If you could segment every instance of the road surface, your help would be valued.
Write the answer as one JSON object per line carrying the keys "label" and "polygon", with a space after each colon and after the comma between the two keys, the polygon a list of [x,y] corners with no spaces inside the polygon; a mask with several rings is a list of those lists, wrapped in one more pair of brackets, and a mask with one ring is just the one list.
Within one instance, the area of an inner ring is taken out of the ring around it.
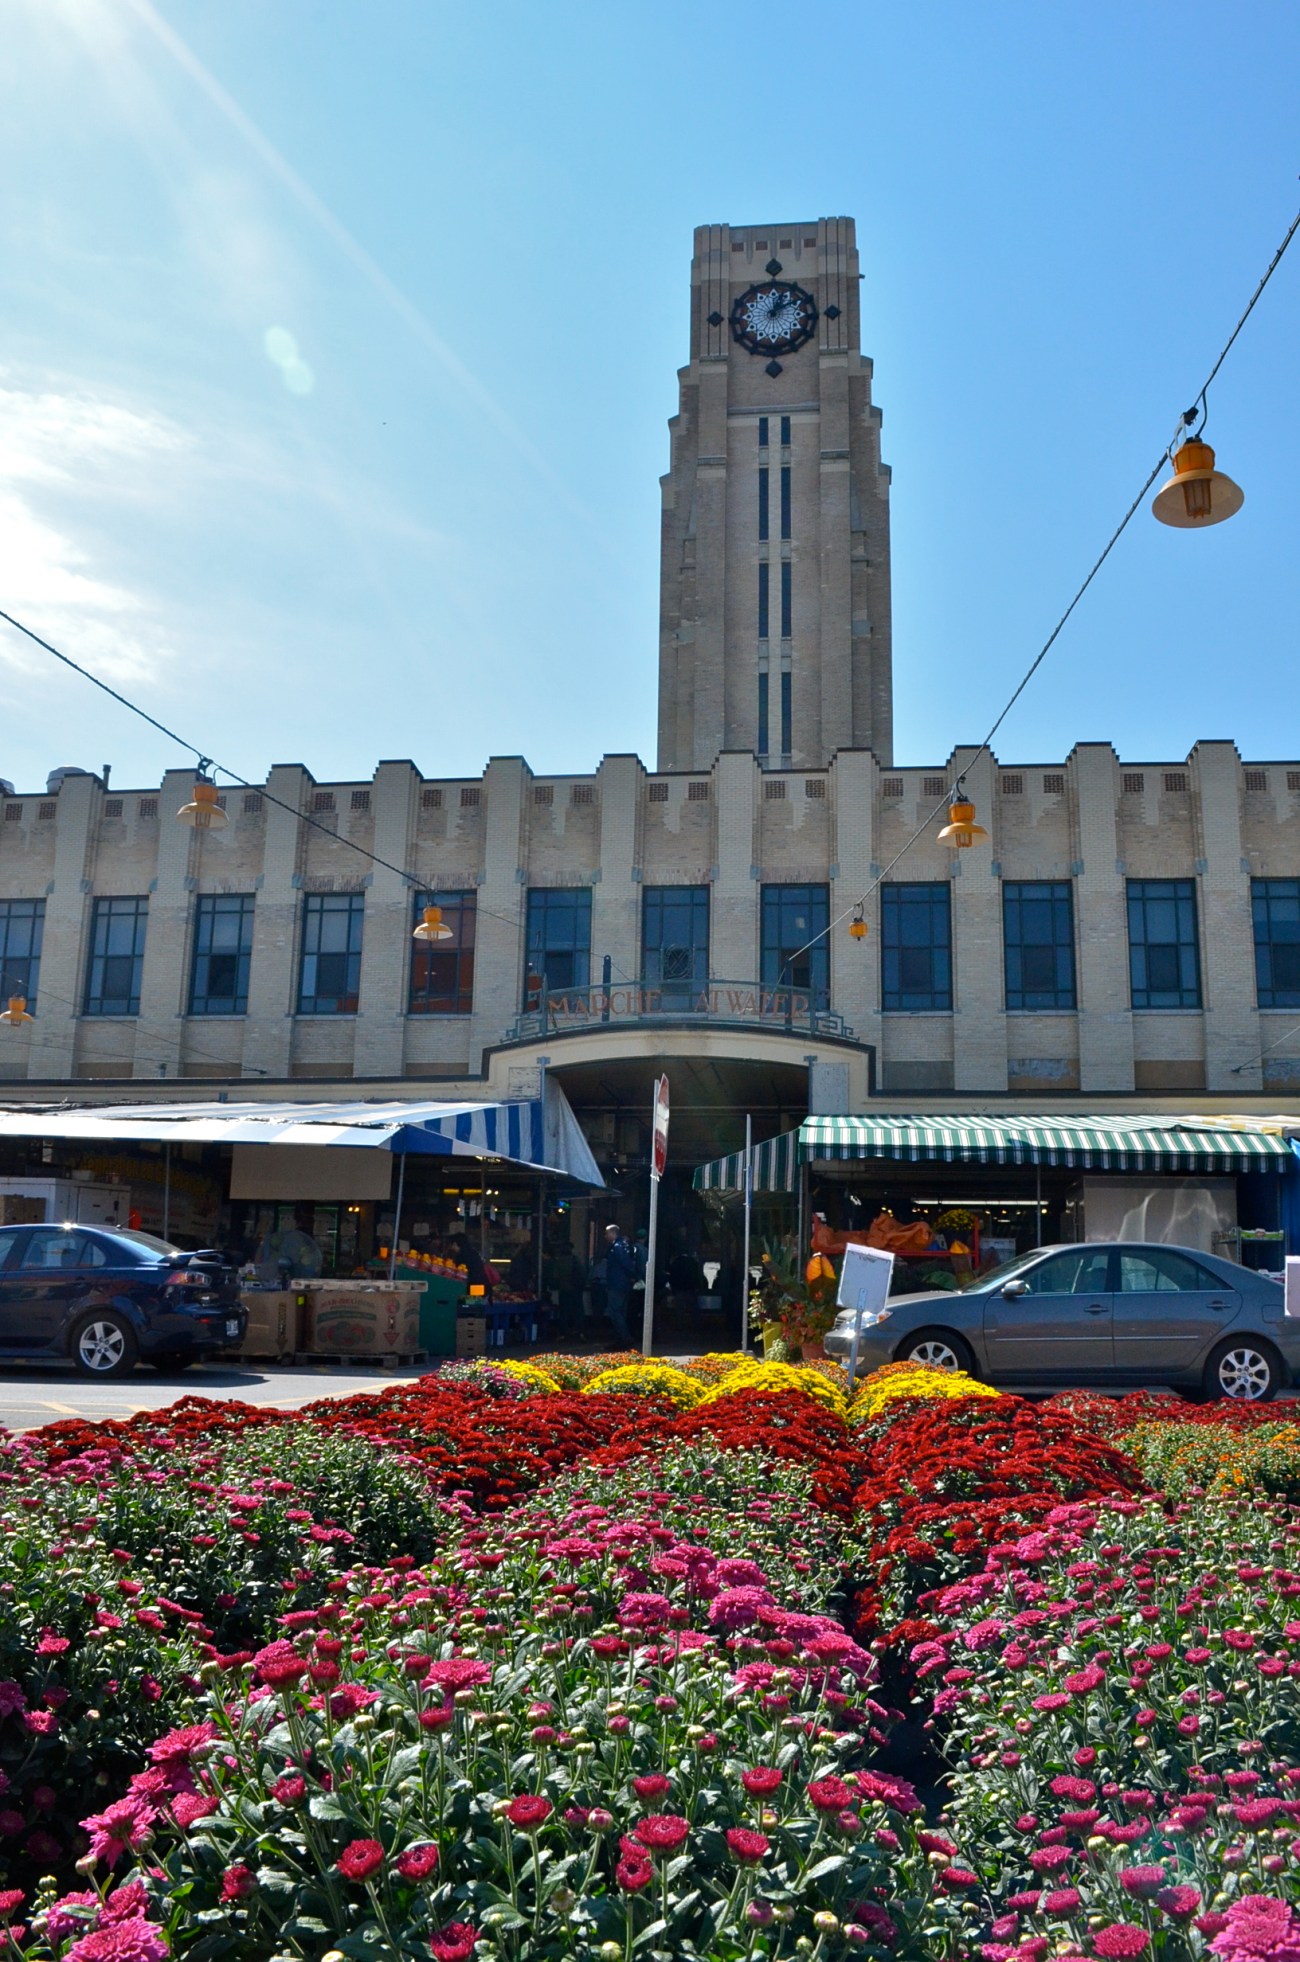
{"label": "road surface", "polygon": [[0,1371],[0,1424],[14,1432],[74,1417],[93,1419],[128,1417],[138,1411],[159,1409],[189,1394],[292,1409],[321,1398],[377,1391],[427,1373],[425,1368],[325,1363],[284,1366],[250,1363],[197,1365],[180,1376],[164,1378],[145,1366],[127,1377],[107,1382],[88,1381],[74,1374],[69,1365],[8,1363]]}

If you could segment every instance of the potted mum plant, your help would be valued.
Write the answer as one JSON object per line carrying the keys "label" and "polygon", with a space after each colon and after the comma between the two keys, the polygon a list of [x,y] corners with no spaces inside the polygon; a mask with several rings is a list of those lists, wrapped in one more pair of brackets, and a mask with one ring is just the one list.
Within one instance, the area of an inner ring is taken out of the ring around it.
{"label": "potted mum plant", "polygon": [[813,1255],[801,1276],[796,1257],[786,1248],[768,1248],[761,1256],[762,1274],[750,1293],[751,1328],[761,1336],[765,1356],[773,1360],[809,1360],[824,1356],[824,1338],[836,1316],[837,1277],[833,1264],[823,1255]]}

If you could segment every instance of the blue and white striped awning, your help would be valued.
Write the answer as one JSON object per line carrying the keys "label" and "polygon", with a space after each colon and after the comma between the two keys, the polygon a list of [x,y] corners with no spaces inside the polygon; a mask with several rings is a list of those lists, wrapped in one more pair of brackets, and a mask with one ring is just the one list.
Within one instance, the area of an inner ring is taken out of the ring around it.
{"label": "blue and white striped awning", "polygon": [[545,1099],[504,1102],[433,1102],[405,1100],[378,1102],[185,1102],[45,1108],[30,1106],[0,1108],[0,1136],[30,1136],[98,1144],[135,1141],[375,1148],[393,1153],[501,1159],[566,1175],[598,1187],[604,1182],[559,1084],[547,1082]]}

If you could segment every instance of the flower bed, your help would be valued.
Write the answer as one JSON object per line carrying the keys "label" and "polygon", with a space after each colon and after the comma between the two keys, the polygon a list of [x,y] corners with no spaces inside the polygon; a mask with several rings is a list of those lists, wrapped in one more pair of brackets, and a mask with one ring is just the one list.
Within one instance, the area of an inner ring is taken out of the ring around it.
{"label": "flower bed", "polygon": [[585,1374],[481,1364],[291,1414],[185,1399],[124,1423],[69,1423],[0,1443],[0,1921],[22,1962],[414,1962],[796,1958],[978,1962],[1300,1955],[1300,1517],[1289,1508],[1297,1431],[1283,1415],[1151,1398],[1056,1398],[1042,1405],[898,1368],[867,1379],[848,1422],[839,1374],[718,1356],[682,1372],[632,1356]]}

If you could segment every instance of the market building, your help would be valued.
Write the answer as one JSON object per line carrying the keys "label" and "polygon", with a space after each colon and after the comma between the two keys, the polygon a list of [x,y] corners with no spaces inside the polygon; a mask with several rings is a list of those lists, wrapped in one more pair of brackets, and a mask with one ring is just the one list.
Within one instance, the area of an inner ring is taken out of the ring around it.
{"label": "market building", "polygon": [[[1242,758],[1229,739],[1201,742],[1188,757],[1122,759],[1104,742],[1031,763],[980,756],[975,746],[921,765],[893,761],[887,469],[859,323],[859,266],[850,218],[798,224],[698,229],[690,284],[690,343],[664,483],[658,767],[612,753],[590,775],[549,775],[518,756],[436,781],[402,758],[346,783],[319,782],[301,762],[276,766],[263,785],[222,790],[225,828],[188,829],[173,816],[192,796],[192,772],[130,789],[77,770],[0,797],[0,995],[22,995],[34,1020],[0,1029],[0,1096],[7,1105],[168,1100],[530,1099],[559,1084],[612,1191],[575,1206],[574,1244],[639,1207],[653,1077],[666,1069],[673,1089],[671,1234],[700,1236],[693,1170],[738,1148],[748,1113],[760,1141],[794,1131],[809,1114],[1120,1119],[1300,1113],[1300,761]],[[918,824],[961,775],[991,836],[979,850],[949,851],[932,826],[881,886],[874,883]],[[1283,1231],[1277,1169],[1242,1197],[1231,1228]],[[932,1169],[954,1199],[979,1198],[960,1160]],[[871,888],[859,937],[823,930]],[[412,931],[427,904],[439,907],[446,938],[417,943]],[[1052,1185],[1053,1228],[1070,1229],[1064,1193]],[[988,1201],[1030,1201],[994,1182]]]}

